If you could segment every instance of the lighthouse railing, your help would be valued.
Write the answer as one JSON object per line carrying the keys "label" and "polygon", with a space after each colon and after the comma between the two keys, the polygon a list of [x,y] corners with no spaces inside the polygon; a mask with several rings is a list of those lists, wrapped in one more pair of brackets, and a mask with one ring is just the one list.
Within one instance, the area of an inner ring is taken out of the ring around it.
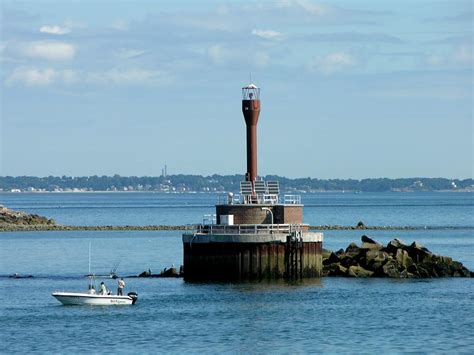
{"label": "lighthouse railing", "polygon": [[191,225],[186,227],[185,234],[239,234],[237,235],[246,234],[266,234],[281,233],[290,234],[294,232],[298,232],[303,231],[304,225],[296,224],[272,224],[232,225]]}

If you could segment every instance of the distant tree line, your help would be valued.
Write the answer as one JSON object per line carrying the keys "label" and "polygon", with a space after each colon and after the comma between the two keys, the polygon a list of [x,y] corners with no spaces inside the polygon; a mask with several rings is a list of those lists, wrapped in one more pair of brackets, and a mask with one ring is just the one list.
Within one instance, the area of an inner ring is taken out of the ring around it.
{"label": "distant tree line", "polygon": [[[18,190],[23,191],[33,191],[37,190],[50,191],[68,191],[76,189],[94,191],[197,191],[231,191],[238,192],[240,182],[244,179],[244,175],[213,175],[209,176],[191,175],[179,175],[152,177],[122,176],[118,175],[110,176],[89,176],[81,177],[59,176],[38,177],[28,176],[6,176],[0,177],[0,189],[4,191]],[[274,175],[270,175],[263,178],[267,181],[274,180],[279,181],[282,191],[350,191],[373,192],[398,191],[430,191],[468,189],[474,189],[474,179],[418,178],[402,178],[398,179],[380,178],[374,178],[358,180],[354,179],[328,179],[304,178],[291,179]]]}

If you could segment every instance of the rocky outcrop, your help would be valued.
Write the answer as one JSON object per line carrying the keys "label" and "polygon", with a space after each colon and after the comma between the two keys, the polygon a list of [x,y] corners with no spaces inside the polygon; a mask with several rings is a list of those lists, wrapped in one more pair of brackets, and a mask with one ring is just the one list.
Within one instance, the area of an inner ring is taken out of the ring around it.
{"label": "rocky outcrop", "polygon": [[392,240],[385,246],[364,235],[361,239],[361,247],[352,242],[345,250],[341,249],[335,253],[328,250],[323,250],[323,276],[363,277],[413,278],[455,277],[474,277],[474,273],[470,271],[459,262],[449,257],[436,255],[419,243],[415,242],[408,245],[397,239]]}
{"label": "rocky outcrop", "polygon": [[35,214],[29,214],[24,212],[11,210],[1,205],[0,206],[0,226],[34,226],[41,225],[50,226],[55,225],[55,221],[39,215]]}

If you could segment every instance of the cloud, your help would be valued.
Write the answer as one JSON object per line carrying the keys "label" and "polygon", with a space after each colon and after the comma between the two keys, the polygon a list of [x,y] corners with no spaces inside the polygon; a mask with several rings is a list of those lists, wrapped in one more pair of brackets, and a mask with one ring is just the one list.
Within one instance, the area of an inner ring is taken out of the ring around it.
{"label": "cloud", "polygon": [[253,29],[252,32],[252,34],[258,37],[269,40],[278,40],[282,39],[282,34],[279,32],[271,30],[261,30]]}
{"label": "cloud", "polygon": [[277,3],[277,7],[289,8],[293,7],[300,8],[309,14],[319,16],[323,15],[328,12],[329,8],[324,5],[305,0],[282,0]]}
{"label": "cloud", "polygon": [[225,45],[217,44],[208,48],[207,53],[212,63],[218,66],[232,65],[245,63],[247,65],[260,67],[264,67],[269,64],[270,58],[268,54],[264,51],[253,48],[230,47]]}
{"label": "cloud", "polygon": [[294,36],[290,39],[299,40],[303,40],[323,42],[349,42],[353,43],[355,42],[384,43],[399,44],[403,42],[400,38],[382,33],[369,33],[347,32],[343,32],[339,33],[317,33],[297,35]]}
{"label": "cloud", "polygon": [[459,13],[453,16],[436,17],[428,18],[427,18],[423,21],[428,22],[436,22],[434,23],[445,22],[456,23],[465,22],[472,23],[474,16],[474,12],[472,11],[467,11],[465,12]]}
{"label": "cloud", "polygon": [[117,56],[124,59],[130,59],[139,57],[146,53],[147,52],[142,50],[130,49],[122,48],[117,52]]}
{"label": "cloud", "polygon": [[18,68],[13,71],[13,73],[7,78],[6,83],[10,85],[17,83],[30,87],[35,86],[47,86],[56,83],[62,83],[69,84],[73,83],[78,82],[79,77],[76,72],[69,70],[57,70],[50,68],[43,69],[25,68]]}
{"label": "cloud", "polygon": [[452,57],[453,61],[457,64],[464,65],[472,65],[474,61],[473,47],[466,45],[464,45],[457,48]]}
{"label": "cloud", "polygon": [[19,49],[20,53],[27,57],[44,59],[48,60],[59,61],[69,60],[74,58],[76,51],[76,49],[74,45],[65,42],[53,41],[37,41],[33,42],[20,44]]}
{"label": "cloud", "polygon": [[344,52],[335,52],[322,57],[316,57],[309,65],[309,69],[312,71],[318,71],[325,75],[329,75],[353,66],[356,64],[355,59],[350,55]]}
{"label": "cloud", "polygon": [[125,31],[129,30],[129,26],[130,26],[129,22],[122,20],[117,20],[111,24],[109,27],[118,31]]}
{"label": "cloud", "polygon": [[46,68],[42,69],[21,67],[14,70],[6,79],[6,85],[12,85],[17,84],[29,87],[40,86],[48,86],[57,84],[64,85],[74,85],[78,84],[85,85],[131,85],[154,84],[168,84],[171,80],[169,75],[163,71],[134,68],[126,69],[113,69],[105,71],[82,72],[73,70],[58,70],[51,68]]}
{"label": "cloud", "polygon": [[62,35],[66,34],[70,32],[70,29],[66,27],[62,27],[55,25],[53,26],[42,26],[39,31],[42,33],[45,33],[57,35]]}
{"label": "cloud", "polygon": [[231,56],[231,51],[221,45],[212,45],[208,50],[208,54],[214,64],[221,65],[225,63]]}
{"label": "cloud", "polygon": [[471,67],[474,63],[474,55],[472,46],[468,45],[462,45],[457,47],[450,53],[431,53],[426,55],[424,59],[423,63],[436,68],[446,68],[450,67],[454,68]]}
{"label": "cloud", "polygon": [[106,84],[125,85],[156,84],[169,82],[169,77],[165,72],[157,70],[149,70],[137,68],[133,68],[129,69],[113,69],[106,71],[89,73],[86,78],[86,82],[96,84]]}

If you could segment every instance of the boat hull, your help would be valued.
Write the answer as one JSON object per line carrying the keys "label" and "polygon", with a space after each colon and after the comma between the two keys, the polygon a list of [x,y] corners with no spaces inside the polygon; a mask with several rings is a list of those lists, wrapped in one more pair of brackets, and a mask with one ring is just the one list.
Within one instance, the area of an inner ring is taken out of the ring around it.
{"label": "boat hull", "polygon": [[60,292],[53,292],[52,295],[54,297],[60,302],[64,305],[97,305],[101,306],[110,305],[131,305],[135,303],[136,299],[129,296],[105,295],[96,295],[84,293]]}

